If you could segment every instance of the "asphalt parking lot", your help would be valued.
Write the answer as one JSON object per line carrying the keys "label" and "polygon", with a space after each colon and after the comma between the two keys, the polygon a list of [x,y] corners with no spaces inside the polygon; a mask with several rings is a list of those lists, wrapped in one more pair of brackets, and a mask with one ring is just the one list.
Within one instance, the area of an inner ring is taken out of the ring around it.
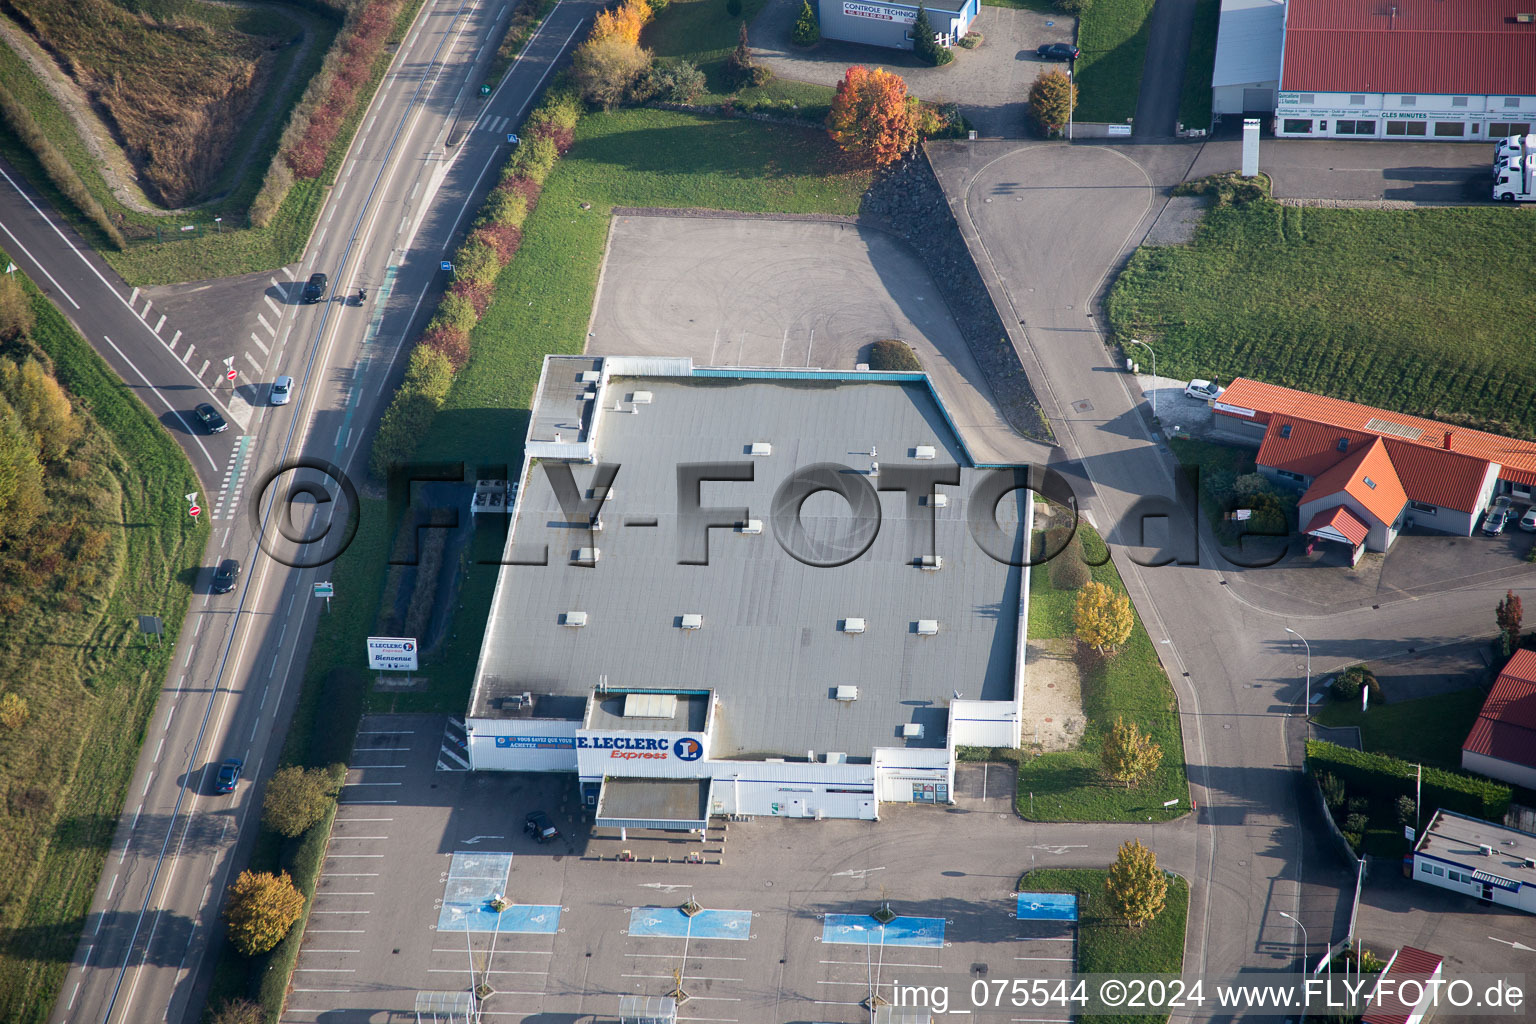
{"label": "asphalt parking lot", "polygon": [[623,215],[614,218],[586,352],[591,355],[691,356],[696,365],[854,369],[877,339],[896,338],[912,345],[977,461],[1012,461],[1020,440],[998,413],[992,392],[950,314],[943,295],[914,254],[885,232],[836,222]]}
{"label": "asphalt parking lot", "polygon": [[[985,977],[1055,977],[1070,973],[1075,957],[1075,926],[1059,916],[1018,920],[1017,876],[1033,866],[1104,866],[1132,825],[1033,826],[993,807],[1006,805],[970,778],[955,808],[887,806],[880,822],[767,820],[715,824],[704,838],[593,835],[574,802],[574,777],[444,771],[444,716],[374,716],[364,720],[283,1020],[295,1024],[379,1022],[410,1011],[419,992],[490,987],[481,1007],[487,1020],[548,1024],[613,1018],[621,995],[666,995],[680,984],[688,995],[678,1019],[706,1024],[754,1024],[761,1021],[866,1022],[862,1003],[873,991],[891,1000],[894,984],[965,986]],[[1152,844],[1164,865],[1188,874],[1194,869],[1194,825],[1188,821],[1160,827]],[[545,808],[565,835],[542,847],[520,833],[524,813]],[[898,918],[882,928],[871,915],[885,901]],[[487,901],[499,893],[513,905],[498,915]],[[690,918],[678,909],[691,898],[703,909]],[[1033,1012],[1042,1021],[1065,1015]]]}
{"label": "asphalt parking lot", "polygon": [[[1491,202],[1492,143],[1395,142],[1383,140],[1265,139],[1260,144],[1260,168],[1271,177],[1276,198],[1334,200],[1355,202],[1392,201],[1411,203],[1448,203]],[[1206,142],[1187,177],[1193,179],[1241,167],[1241,141],[1235,131]]]}

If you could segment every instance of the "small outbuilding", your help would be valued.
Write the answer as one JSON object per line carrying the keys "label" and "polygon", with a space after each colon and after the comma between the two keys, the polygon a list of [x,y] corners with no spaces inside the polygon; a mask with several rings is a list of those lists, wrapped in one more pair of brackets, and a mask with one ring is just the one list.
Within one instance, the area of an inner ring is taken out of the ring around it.
{"label": "small outbuilding", "polygon": [[[817,0],[821,34],[824,38],[906,50],[914,50],[912,29],[917,17],[918,5],[876,2],[865,0]],[[924,4],[937,41],[942,46],[952,46],[967,33],[970,24],[979,12],[980,0],[938,0],[933,4]]]}

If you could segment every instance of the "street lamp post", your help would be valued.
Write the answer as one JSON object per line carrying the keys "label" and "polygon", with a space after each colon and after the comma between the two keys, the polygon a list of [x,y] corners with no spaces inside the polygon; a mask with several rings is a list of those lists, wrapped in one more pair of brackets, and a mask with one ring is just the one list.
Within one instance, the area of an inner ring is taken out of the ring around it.
{"label": "street lamp post", "polygon": [[1075,86],[1075,60],[1069,58],[1068,62],[1069,98],[1069,114],[1067,132],[1068,142],[1073,140],[1073,114]]}
{"label": "street lamp post", "polygon": [[1157,378],[1155,360],[1155,350],[1147,343],[1138,339],[1129,339],[1130,344],[1140,345],[1145,348],[1151,353],[1152,365],[1152,374],[1154,378],[1154,382],[1152,394],[1152,408],[1155,421],[1158,417],[1157,413],[1156,382]]}
{"label": "street lamp post", "polygon": [[1280,916],[1284,917],[1291,920],[1301,928],[1303,935],[1302,974],[1306,976],[1307,970],[1307,960],[1309,948],[1309,942],[1306,929],[1303,923],[1299,919],[1284,911],[1279,911]]}
{"label": "street lamp post", "polygon": [[1305,701],[1304,714],[1309,716],[1310,710],[1310,646],[1304,637],[1292,628],[1286,626],[1284,630],[1303,642],[1306,651],[1305,690]]}

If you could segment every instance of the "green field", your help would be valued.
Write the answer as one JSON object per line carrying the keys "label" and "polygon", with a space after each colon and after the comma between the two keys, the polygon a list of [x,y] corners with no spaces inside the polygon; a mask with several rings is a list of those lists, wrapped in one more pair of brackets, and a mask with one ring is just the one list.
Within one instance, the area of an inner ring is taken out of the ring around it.
{"label": "green field", "polygon": [[[1016,804],[1022,817],[1039,821],[1123,821],[1168,820],[1188,811],[1188,791],[1176,697],[1138,614],[1131,637],[1113,658],[1085,668],[1081,680],[1082,700],[1088,723],[1079,749],[1021,758]],[[1103,735],[1118,715],[1135,722],[1162,746],[1164,757],[1157,774],[1130,790],[1103,777],[1099,754]],[[1030,572],[1028,634],[1034,639],[1071,638],[1075,592],[1052,588],[1047,567],[1040,566]],[[1125,588],[1111,560],[1091,569],[1093,579],[1123,593]],[[1104,558],[1104,544],[1085,522],[1078,529],[1091,561]],[[1179,806],[1165,810],[1163,802],[1177,798]]]}
{"label": "green field", "polygon": [[1487,694],[1482,687],[1433,696],[1374,705],[1366,712],[1361,712],[1357,702],[1344,703],[1332,702],[1319,709],[1311,718],[1320,725],[1335,727],[1355,726],[1360,729],[1363,750],[1459,771],[1462,745],[1478,715]]}
{"label": "green field", "polygon": [[1208,129],[1212,118],[1212,81],[1220,16],[1220,0],[1196,0],[1188,61],[1185,66],[1178,120],[1183,127],[1191,129]]}
{"label": "green field", "polygon": [[[5,629],[0,633],[0,689],[29,701],[31,717],[17,730],[0,729],[0,857],[9,866],[0,889],[0,1020],[17,1024],[46,1021],[68,965],[73,960],[147,725],[174,655],[208,530],[186,516],[178,496],[200,487],[184,455],[152,415],[47,300],[28,285],[36,321],[31,338],[54,362],[55,375],[93,422],[71,452],[69,470],[45,488],[49,503],[37,534],[60,528],[100,533],[106,541],[102,554],[56,574],[35,563],[27,580],[8,574],[3,584]],[[161,615],[166,630],[163,643],[150,647],[137,633],[138,614]]]}
{"label": "green field", "polygon": [[1080,19],[1077,44],[1082,52],[1074,70],[1080,96],[1073,116],[1077,121],[1123,123],[1135,115],[1147,46],[1147,22],[1154,0],[1096,0]]}
{"label": "green field", "polygon": [[[1166,907],[1153,921],[1141,928],[1131,928],[1113,916],[1104,889],[1107,870],[1082,869],[1040,869],[1027,872],[1019,879],[1018,891],[1039,892],[1075,892],[1078,896],[1077,974],[1179,974],[1182,970],[1189,895],[1188,883],[1180,876],[1170,874]],[[1139,1016],[1095,1015],[1084,1019],[1112,1024],[1166,1020],[1166,1014]]]}
{"label": "green field", "polygon": [[1452,208],[1388,211],[1287,207],[1263,198],[1242,205],[1219,204],[1211,210],[1189,246],[1143,247],[1134,254],[1107,299],[1111,321],[1118,334],[1153,339],[1164,375],[1229,379],[1244,376],[1391,410],[1536,437],[1536,364],[1518,357],[1520,325],[1536,323],[1536,295],[1525,275],[1489,272],[1496,263],[1524,264],[1522,253],[1536,252],[1536,237],[1525,214],[1501,208]]}

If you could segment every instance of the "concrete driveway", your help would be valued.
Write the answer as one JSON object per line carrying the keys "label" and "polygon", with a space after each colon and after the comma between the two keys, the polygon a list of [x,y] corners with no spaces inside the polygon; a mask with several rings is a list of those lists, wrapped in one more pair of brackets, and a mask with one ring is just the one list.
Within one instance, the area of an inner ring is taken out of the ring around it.
{"label": "concrete driveway", "polygon": [[955,62],[938,69],[920,63],[911,52],[830,40],[825,40],[808,50],[793,46],[789,35],[801,9],[800,0],[770,0],[749,28],[749,40],[756,55],[781,78],[835,86],[850,65],[880,66],[901,74],[913,94],[932,102],[956,102],[983,137],[1022,138],[1027,132],[1024,115],[1028,90],[1040,72],[1054,65],[1036,59],[1035,48],[1044,43],[1073,41],[1076,32],[1072,16],[1041,14],[1033,11],[983,6],[971,29],[985,37],[982,45],[976,49],[954,48]]}

